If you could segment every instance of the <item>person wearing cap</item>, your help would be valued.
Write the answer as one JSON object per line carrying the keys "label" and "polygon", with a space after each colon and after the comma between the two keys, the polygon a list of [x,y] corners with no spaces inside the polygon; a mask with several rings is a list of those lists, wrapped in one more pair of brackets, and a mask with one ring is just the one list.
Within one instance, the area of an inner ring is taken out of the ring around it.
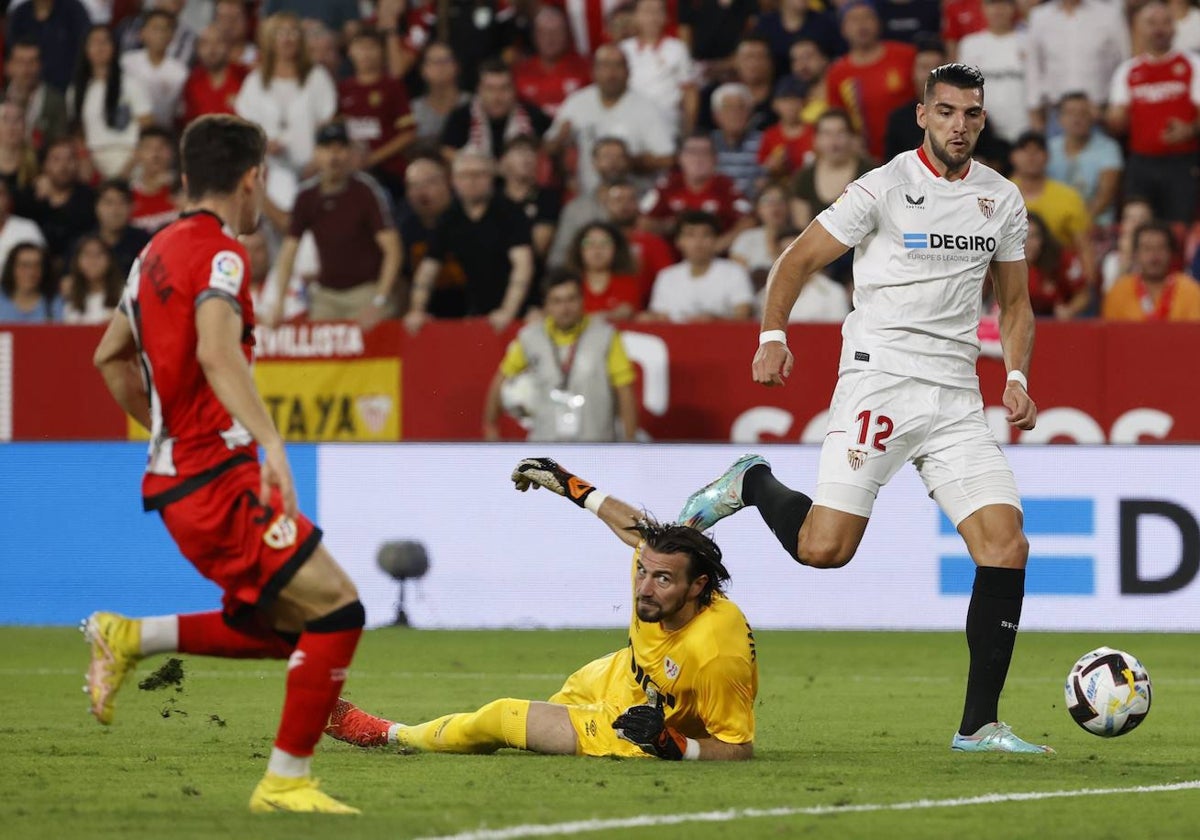
{"label": "person wearing cap", "polygon": [[[277,259],[278,276],[290,278],[302,234],[311,230],[316,245],[321,267],[309,292],[309,319],[314,320],[356,320],[367,330],[394,312],[392,291],[401,266],[401,245],[387,197],[377,182],[365,173],[354,170],[349,136],[344,121],[329,122],[316,131],[314,160],[318,175],[302,184],[293,207],[288,230]],[[285,301],[282,293],[277,296],[266,323],[273,326],[282,320]]]}
{"label": "person wearing cap", "polygon": [[900,42],[880,40],[881,26],[876,6],[869,0],[850,0],[840,9],[842,34],[849,46],[849,52],[832,64],[827,75],[827,97],[831,108],[841,109],[850,113],[856,130],[865,138],[869,154],[876,159],[885,159],[885,137],[889,115],[897,108],[912,102],[915,92],[911,74],[917,50],[912,45]]}
{"label": "person wearing cap", "polygon": [[780,120],[764,132],[759,146],[758,161],[771,177],[788,176],[806,164],[812,153],[814,129],[803,121],[805,100],[809,90],[808,84],[796,76],[788,75],[777,81],[774,91],[773,107]]}
{"label": "person wearing cap", "polygon": [[1097,262],[1092,243],[1093,223],[1083,196],[1068,184],[1047,177],[1048,145],[1045,136],[1039,132],[1030,130],[1020,134],[1011,152],[1012,173],[1011,180],[1016,184],[1024,199],[1028,210],[1041,216],[1051,234],[1061,247],[1075,251],[1090,282],[1097,278]]}

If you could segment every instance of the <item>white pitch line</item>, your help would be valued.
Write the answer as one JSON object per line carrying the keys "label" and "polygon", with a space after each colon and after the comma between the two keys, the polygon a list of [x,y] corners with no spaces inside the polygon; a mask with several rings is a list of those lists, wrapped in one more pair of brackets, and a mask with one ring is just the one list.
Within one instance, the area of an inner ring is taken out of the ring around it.
{"label": "white pitch line", "polygon": [[657,827],[690,823],[717,823],[748,819],[894,811],[905,811],[1079,797],[1153,793],[1200,789],[1200,780],[1179,783],[1133,787],[987,794],[973,797],[935,800],[924,799],[898,803],[831,806],[781,807],[765,809],[750,808],[668,815],[644,815],[625,818],[585,820],[550,824],[529,824],[497,829],[480,829],[449,835],[421,838],[421,840],[518,840],[522,838],[579,834],[624,829]]}

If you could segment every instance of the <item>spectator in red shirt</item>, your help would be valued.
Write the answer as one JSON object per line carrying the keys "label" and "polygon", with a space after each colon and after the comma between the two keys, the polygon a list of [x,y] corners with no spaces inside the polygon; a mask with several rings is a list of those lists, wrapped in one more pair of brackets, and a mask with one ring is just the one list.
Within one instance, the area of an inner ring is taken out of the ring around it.
{"label": "spectator in red shirt", "polygon": [[676,262],[674,251],[665,239],[650,231],[639,227],[639,209],[637,187],[628,178],[614,179],[607,187],[603,197],[604,210],[609,221],[624,234],[629,243],[642,296],[641,301],[643,305],[647,302],[655,279],[659,271]]}
{"label": "spectator in red shirt", "polygon": [[532,38],[536,54],[516,64],[513,73],[518,96],[536,105],[552,118],[567,96],[591,83],[590,62],[570,49],[570,38],[565,14],[554,6],[542,6],[534,17]]}
{"label": "spectator in red shirt", "polygon": [[1173,21],[1167,6],[1158,0],[1151,0],[1136,13],[1135,24],[1139,42],[1145,45],[1146,52],[1128,60],[1118,67],[1112,80],[1107,117],[1110,130],[1119,134],[1128,131],[1129,151],[1125,172],[1126,193],[1137,193],[1149,199],[1157,217],[1172,223],[1187,223],[1193,218],[1197,200],[1196,157],[1200,141],[1200,58],[1172,50]]}
{"label": "spectator in red shirt", "polygon": [[642,309],[642,295],[638,280],[634,275],[634,264],[626,238],[613,224],[602,222],[593,222],[584,226],[576,235],[571,244],[565,268],[582,279],[584,311],[589,314],[602,314],[612,320],[626,320]]}
{"label": "spectator in red shirt", "polygon": [[1044,220],[1035,212],[1028,213],[1028,231],[1025,246],[1025,256],[1029,270],[1029,294],[1034,314],[1040,317],[1053,317],[1059,320],[1070,320],[1080,316],[1091,304],[1091,292],[1081,263],[1073,253],[1061,247],[1049,231]]}
{"label": "spectator in red shirt", "polygon": [[761,138],[757,161],[771,177],[788,176],[807,163],[812,151],[814,131],[803,119],[803,112],[809,85],[794,76],[785,76],[776,84],[773,103],[774,108],[779,117],[779,122],[767,129]]}
{"label": "spectator in red shirt", "polygon": [[869,153],[877,160],[882,160],[885,152],[885,135],[888,118],[892,111],[910,101],[916,95],[911,77],[916,50],[911,44],[880,40],[881,25],[875,6],[870,0],[851,0],[841,8],[842,33],[850,48],[848,54],[832,63],[827,75],[827,96],[830,107],[844,109],[850,114],[856,129],[865,139]]}
{"label": "spectator in red shirt", "polygon": [[958,43],[968,35],[984,31],[988,27],[983,8],[983,0],[948,0],[943,6],[941,35],[951,60],[957,60]]}
{"label": "spectator in red shirt", "polygon": [[249,37],[249,23],[245,0],[215,0],[212,22],[228,47],[231,63],[247,67],[254,66],[258,60],[258,49]]}
{"label": "spectator in red shirt", "polygon": [[401,82],[385,74],[385,43],[377,30],[362,28],[355,33],[349,45],[349,56],[355,75],[338,83],[338,111],[345,121],[351,141],[365,146],[368,151],[360,167],[366,170],[397,199],[403,195],[406,160],[403,152],[415,137],[416,129],[406,90]]}
{"label": "spectator in red shirt", "polygon": [[231,61],[231,46],[216,26],[210,26],[201,31],[197,39],[196,49],[197,61],[185,84],[183,94],[185,125],[203,114],[215,113],[233,114],[235,100],[248,71],[245,66]]}
{"label": "spectator in red shirt", "polygon": [[716,171],[717,159],[715,147],[710,134],[696,133],[685,140],[679,154],[679,168],[660,179],[655,188],[646,194],[642,201],[642,207],[646,216],[647,227],[661,235],[672,231],[680,214],[686,210],[701,210],[712,214],[718,219],[721,229],[717,244],[719,253],[726,251],[737,234],[753,225],[752,205],[736,188],[732,179]]}
{"label": "spectator in red shirt", "polygon": [[174,155],[175,141],[170,132],[158,126],[152,126],[142,129],[135,151],[135,176],[130,185],[133,199],[131,219],[132,224],[151,234],[177,218],[179,214],[173,198],[175,180],[174,167]]}

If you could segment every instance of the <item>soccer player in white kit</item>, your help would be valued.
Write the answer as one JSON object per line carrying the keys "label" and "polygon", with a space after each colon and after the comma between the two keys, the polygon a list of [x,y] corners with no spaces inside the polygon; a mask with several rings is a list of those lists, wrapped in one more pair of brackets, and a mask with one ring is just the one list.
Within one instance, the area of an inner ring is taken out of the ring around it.
{"label": "soccer player in white kit", "polygon": [[816,568],[840,568],[852,559],[864,534],[878,490],[908,461],[913,461],[928,490],[962,536],[977,567],[966,623],[970,662],[963,720],[950,745],[956,751],[1050,753],[1051,748],[1025,742],[998,720],[997,707],[1013,651],[1022,605],[1028,548],[1015,478],[985,419],[975,368],[983,285],[989,273],[1001,308],[1000,331],[1008,377],[1003,397],[1008,422],[1022,430],[1034,428],[1037,409],[1026,388],[1034,331],[1025,258],[1026,208],[1017,187],[971,157],[985,120],[983,76],[976,68],[957,63],[940,66],[930,74],[915,115],[926,136],[921,146],[860,177],[787,248],[770,271],[758,350],[753,361],[753,380],[768,386],[783,386],[795,363],[784,332],[792,306],[809,277],[854,247],[854,310],[845,320],[838,382],[832,400],[814,498],[780,484],[763,458],[749,454],[687,501],[679,521],[704,529],[744,506],[754,505],[792,558]]}

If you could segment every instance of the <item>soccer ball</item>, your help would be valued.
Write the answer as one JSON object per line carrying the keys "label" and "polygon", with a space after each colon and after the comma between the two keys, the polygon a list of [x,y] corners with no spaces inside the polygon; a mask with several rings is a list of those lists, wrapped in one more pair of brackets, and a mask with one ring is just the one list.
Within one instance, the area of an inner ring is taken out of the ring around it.
{"label": "soccer ball", "polygon": [[1077,724],[1088,732],[1103,737],[1116,737],[1132,731],[1145,719],[1151,704],[1151,682],[1147,671],[1138,659],[1127,653],[1107,647],[1101,647],[1082,656],[1071,669],[1066,681],[1065,694],[1068,711]]}

